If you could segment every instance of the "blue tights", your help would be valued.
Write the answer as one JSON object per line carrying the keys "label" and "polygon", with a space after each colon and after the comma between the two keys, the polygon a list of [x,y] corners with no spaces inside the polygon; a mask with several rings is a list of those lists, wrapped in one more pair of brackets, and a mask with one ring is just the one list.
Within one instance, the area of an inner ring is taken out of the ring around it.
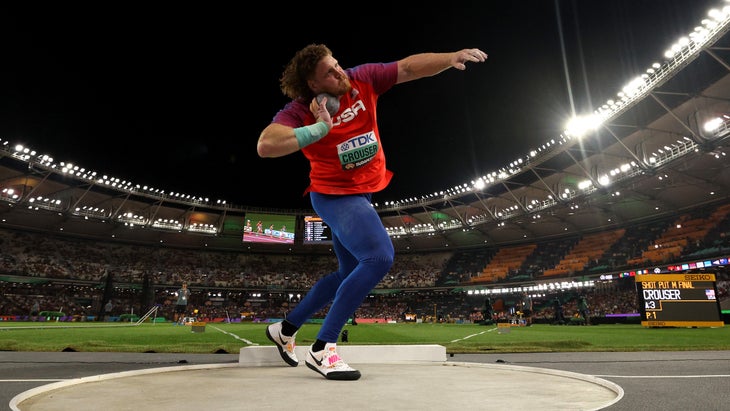
{"label": "blue tights", "polygon": [[323,277],[313,286],[301,301],[286,317],[287,321],[299,328],[314,314],[331,303],[328,313],[317,336],[319,340],[332,343],[336,342],[343,327],[368,294],[381,280],[392,266],[394,255],[393,244],[382,224],[381,219],[371,204],[371,196],[366,194],[354,195],[326,195],[318,193],[309,193],[314,210],[329,227],[332,233],[334,251],[338,261],[338,270]]}

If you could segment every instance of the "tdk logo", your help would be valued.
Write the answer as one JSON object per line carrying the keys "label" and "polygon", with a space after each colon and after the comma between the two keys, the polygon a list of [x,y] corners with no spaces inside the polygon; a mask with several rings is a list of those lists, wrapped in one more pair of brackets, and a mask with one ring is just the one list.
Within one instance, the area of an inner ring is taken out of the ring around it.
{"label": "tdk logo", "polygon": [[365,134],[359,135],[341,143],[338,150],[340,154],[350,150],[364,147],[368,145],[375,144],[377,143],[374,133],[372,131]]}
{"label": "tdk logo", "polygon": [[337,120],[333,122],[333,126],[337,126],[342,123],[346,123],[353,120],[357,115],[361,111],[365,111],[366,109],[362,101],[363,100],[357,100],[354,104],[343,111],[336,119]]}

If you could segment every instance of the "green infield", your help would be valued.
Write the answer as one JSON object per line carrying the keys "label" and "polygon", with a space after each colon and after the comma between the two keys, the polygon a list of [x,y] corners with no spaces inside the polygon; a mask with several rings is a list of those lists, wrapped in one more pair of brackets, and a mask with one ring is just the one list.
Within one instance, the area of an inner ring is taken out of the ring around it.
{"label": "green infield", "polygon": [[[348,341],[337,343],[344,345],[413,344],[436,344],[444,346],[449,354],[468,353],[576,352],[668,351],[730,350],[730,327],[673,327],[651,328],[635,325],[609,324],[590,326],[552,325],[537,324],[527,327],[466,324],[403,323],[391,324],[375,324],[346,325]],[[112,323],[53,323],[5,322],[0,324],[0,351],[15,351],[57,352],[62,351],[94,352],[216,353],[238,353],[242,347],[257,345],[273,345],[265,336],[265,323],[211,323],[185,326],[168,323],[143,323],[139,325]],[[297,335],[297,344],[301,346],[312,344],[320,327],[320,324],[306,324]]]}

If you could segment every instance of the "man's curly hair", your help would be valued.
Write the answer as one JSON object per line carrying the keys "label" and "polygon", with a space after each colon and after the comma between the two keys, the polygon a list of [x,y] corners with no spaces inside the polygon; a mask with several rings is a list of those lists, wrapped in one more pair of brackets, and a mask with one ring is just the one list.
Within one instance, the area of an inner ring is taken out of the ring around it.
{"label": "man's curly hair", "polygon": [[309,87],[307,82],[314,75],[316,67],[322,58],[332,54],[331,50],[326,46],[322,44],[310,44],[297,52],[284,69],[280,79],[280,88],[283,94],[293,99],[302,98],[306,100],[310,100],[315,96]]}

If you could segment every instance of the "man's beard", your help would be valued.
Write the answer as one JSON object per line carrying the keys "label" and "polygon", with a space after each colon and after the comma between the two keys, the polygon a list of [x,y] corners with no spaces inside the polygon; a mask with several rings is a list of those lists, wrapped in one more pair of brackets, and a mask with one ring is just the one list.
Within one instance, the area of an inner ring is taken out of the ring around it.
{"label": "man's beard", "polygon": [[348,81],[350,80],[346,78],[341,82],[340,86],[335,94],[338,98],[348,93],[352,90],[352,86],[350,81]]}

